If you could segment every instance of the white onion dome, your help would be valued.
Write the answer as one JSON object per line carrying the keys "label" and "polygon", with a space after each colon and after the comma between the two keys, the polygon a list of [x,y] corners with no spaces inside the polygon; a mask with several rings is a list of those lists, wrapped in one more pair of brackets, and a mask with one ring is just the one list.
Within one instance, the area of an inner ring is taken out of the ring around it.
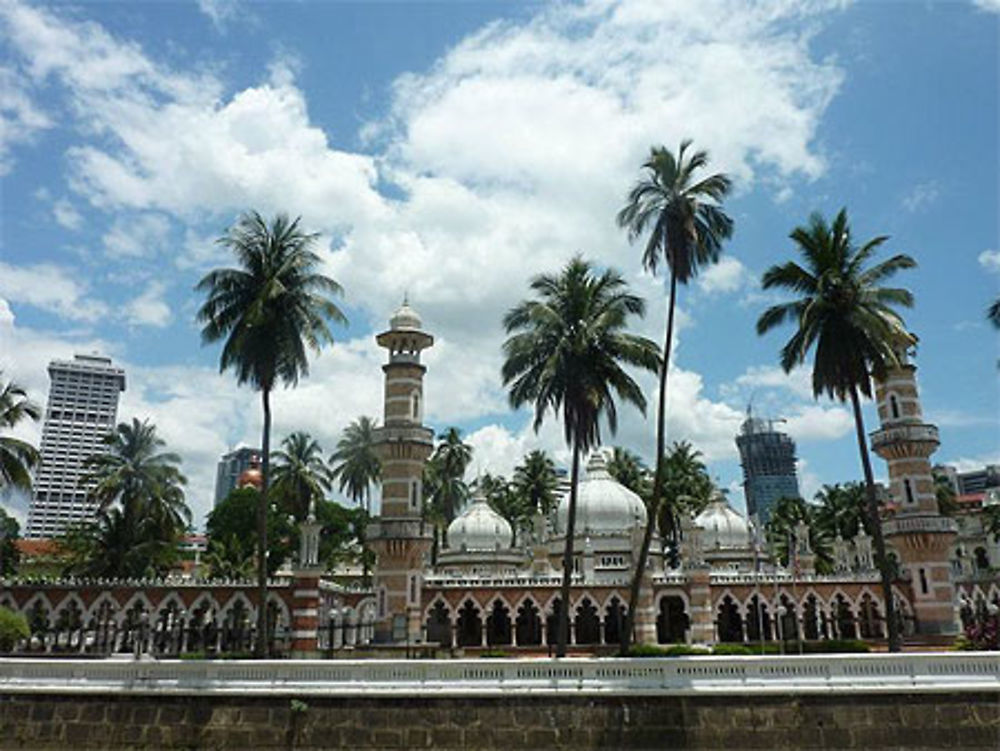
{"label": "white onion dome", "polygon": [[[585,474],[579,484],[574,535],[595,534],[626,533],[645,524],[647,516],[645,505],[638,495],[612,478],[607,469],[605,456],[602,451],[596,450],[591,454],[586,467]],[[564,533],[567,527],[570,496],[568,492],[561,500],[557,509],[556,524],[558,530]]]}
{"label": "white onion dome", "polygon": [[744,517],[731,507],[721,492],[716,491],[710,503],[694,520],[694,526],[702,530],[701,537],[702,550],[709,551],[715,549],[746,549],[751,547],[751,535],[749,525]]}
{"label": "white onion dome", "polygon": [[392,330],[401,330],[414,329],[419,330],[422,326],[422,320],[415,310],[409,306],[408,302],[404,300],[403,304],[398,308],[390,319],[390,326]]}
{"label": "white onion dome", "polygon": [[447,530],[448,549],[454,551],[460,550],[471,551],[490,551],[510,549],[513,539],[513,531],[509,522],[488,505],[486,499],[478,495],[466,510],[452,521]]}

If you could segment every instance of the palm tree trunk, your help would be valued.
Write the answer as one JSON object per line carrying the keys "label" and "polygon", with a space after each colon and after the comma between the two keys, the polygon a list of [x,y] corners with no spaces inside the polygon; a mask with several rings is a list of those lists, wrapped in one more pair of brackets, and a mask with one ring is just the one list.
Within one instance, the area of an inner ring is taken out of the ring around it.
{"label": "palm tree trunk", "polygon": [[563,571],[560,594],[560,610],[557,621],[557,642],[556,657],[565,657],[568,643],[569,629],[570,588],[574,564],[574,541],[579,475],[580,451],[579,441],[574,440],[571,470],[571,484],[563,562]]}
{"label": "palm tree trunk", "polygon": [[269,448],[271,424],[271,414],[269,396],[270,390],[266,387],[262,389],[263,420],[261,484],[257,509],[257,554],[258,559],[257,576],[258,592],[257,637],[254,652],[256,658],[266,657],[268,641],[267,594],[267,495],[269,479]]}
{"label": "palm tree trunk", "polygon": [[659,381],[659,396],[657,420],[655,471],[651,498],[647,510],[647,521],[642,544],[631,582],[625,625],[621,632],[620,653],[623,657],[627,653],[631,643],[635,626],[635,608],[638,603],[642,577],[646,566],[654,528],[658,515],[663,481],[666,434],[666,401],[669,364],[673,333],[677,283],[676,274],[672,272],[665,339]]}
{"label": "palm tree trunk", "polygon": [[863,419],[857,389],[852,384],[850,393],[856,428],[856,432],[862,463],[866,488],[867,510],[872,531],[877,566],[880,572],[882,592],[885,605],[889,647],[889,652],[899,652],[903,646],[891,586],[891,574],[876,496],[872,469],[866,443]]}

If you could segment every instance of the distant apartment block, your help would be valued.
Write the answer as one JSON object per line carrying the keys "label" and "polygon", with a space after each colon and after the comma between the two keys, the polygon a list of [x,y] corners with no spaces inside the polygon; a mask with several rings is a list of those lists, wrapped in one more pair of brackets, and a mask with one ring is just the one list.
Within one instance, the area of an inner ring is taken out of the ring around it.
{"label": "distant apartment block", "polygon": [[92,355],[75,355],[72,361],[55,360],[49,363],[50,388],[41,441],[41,463],[35,479],[34,495],[29,511],[26,538],[47,538],[59,536],[71,525],[91,520],[96,508],[87,499],[87,489],[79,485],[85,459],[103,450],[102,439],[116,427],[119,394],[125,390],[125,370],[113,365],[110,358]]}
{"label": "distant apartment block", "polygon": [[218,506],[236,486],[238,478],[245,471],[260,464],[261,458],[261,453],[259,449],[244,447],[240,447],[222,456],[217,466],[217,475],[216,479],[214,505]]}
{"label": "distant apartment block", "polygon": [[735,440],[740,454],[744,480],[744,489],[748,515],[765,523],[772,507],[781,497],[799,497],[800,493],[797,479],[796,468],[795,444],[791,437],[774,429],[773,422],[748,416]]}

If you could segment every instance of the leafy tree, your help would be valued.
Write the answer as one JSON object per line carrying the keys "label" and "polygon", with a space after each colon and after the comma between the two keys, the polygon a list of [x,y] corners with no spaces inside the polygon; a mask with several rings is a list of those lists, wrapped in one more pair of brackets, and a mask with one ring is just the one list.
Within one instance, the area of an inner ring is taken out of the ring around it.
{"label": "leafy tree", "polygon": [[362,416],[347,426],[337,445],[337,449],[330,457],[329,462],[333,469],[331,475],[333,480],[337,481],[339,490],[345,493],[357,504],[361,505],[362,501],[367,514],[371,514],[371,486],[379,481],[381,474],[381,465],[374,447],[376,422],[373,418]]}
{"label": "leafy tree", "polygon": [[948,474],[940,467],[934,466],[932,470],[935,494],[939,510],[942,515],[951,516],[958,510],[957,494],[954,486]]}
{"label": "leafy tree", "polygon": [[[28,443],[14,437],[0,434],[0,492],[13,488],[26,493],[31,491],[31,472],[41,459],[38,451]],[[25,419],[37,421],[42,413],[40,407],[29,399],[25,390],[13,381],[0,382],[0,431],[5,432],[15,427]]]}
{"label": "leafy tree", "polygon": [[868,518],[872,527],[877,564],[881,573],[883,596],[886,604],[890,651],[901,650],[901,635],[891,588],[891,571],[878,514],[878,505],[859,398],[872,396],[871,379],[883,379],[889,369],[899,364],[899,352],[916,343],[894,306],[912,307],[913,297],[907,289],[878,286],[898,271],[915,267],[915,260],[901,253],[873,266],[865,267],[888,237],[879,236],[858,247],[854,244],[849,227],[846,209],[841,209],[830,226],[820,214],[813,214],[808,225],[795,228],[790,235],[805,263],[805,267],[794,261],[772,267],[763,274],[763,289],[785,289],[797,296],[794,300],[772,306],[761,315],[757,323],[758,334],[764,334],[790,320],[797,328],[781,351],[780,364],[787,373],[805,361],[810,351],[815,350],[812,375],[814,397],[823,394],[852,404],[866,489]]}
{"label": "leafy tree", "polygon": [[187,480],[179,470],[180,458],[176,453],[162,451],[165,444],[151,423],[133,418],[131,423],[121,423],[102,440],[105,450],[86,459],[80,484],[88,488],[88,497],[98,505],[95,521],[75,526],[66,536],[70,571],[79,574],[108,577],[134,577],[164,574],[176,558],[176,545],[192,520],[185,501],[183,487]]}
{"label": "leafy tree", "polygon": [[622,276],[612,269],[596,275],[589,263],[577,256],[557,275],[539,275],[529,285],[536,298],[520,302],[504,316],[504,325],[509,337],[503,344],[505,359],[502,369],[503,384],[509,387],[509,401],[515,409],[531,403],[534,408],[533,428],[538,431],[549,409],[562,418],[565,441],[572,447],[571,482],[563,564],[560,610],[558,620],[557,656],[565,656],[568,633],[568,604],[574,556],[573,548],[581,453],[600,445],[600,421],[604,419],[612,435],[617,429],[616,397],[645,410],[646,401],[639,386],[625,370],[623,364],[654,371],[660,364],[655,342],[625,332],[629,317],[645,315],[644,300],[630,293]]}
{"label": "leafy tree", "polygon": [[542,450],[535,450],[526,455],[522,463],[514,469],[513,490],[532,513],[538,511],[547,516],[556,505],[558,480],[554,463],[550,457]]}
{"label": "leafy tree", "polygon": [[717,262],[724,240],[732,236],[733,222],[720,206],[732,187],[728,175],[719,173],[695,180],[695,173],[708,165],[708,152],[697,151],[686,157],[691,140],[683,140],[676,156],[663,146],[653,148],[643,167],[645,174],[630,190],[626,204],[617,215],[618,225],[627,230],[631,242],[649,233],[642,256],[643,267],[655,275],[661,266],[666,266],[670,275],[670,286],[667,323],[660,367],[654,481],[649,504],[648,522],[632,580],[625,627],[622,631],[621,655],[627,654],[631,640],[640,585],[652,538],[654,519],[659,516],[665,469],[667,386],[678,282],[685,285],[704,267]]}
{"label": "leafy tree", "polygon": [[0,507],[0,576],[12,576],[16,574],[20,563],[20,552],[16,544],[20,536],[20,526],[16,519],[6,513],[4,509]]}
{"label": "leafy tree", "polygon": [[330,471],[323,458],[321,445],[306,432],[296,430],[282,441],[282,450],[275,452],[275,463],[271,491],[275,499],[285,511],[294,515],[297,520],[302,521],[307,517],[311,501],[323,500],[325,491],[330,489],[331,484]]}
{"label": "leafy tree", "polygon": [[1000,504],[993,504],[983,507],[983,527],[986,535],[992,535],[995,543],[1000,542]]}
{"label": "leafy tree", "polygon": [[[261,486],[256,512],[258,564],[257,579],[259,603],[267,602],[267,576],[266,568],[268,491],[270,478],[271,391],[280,383],[293,387],[308,371],[307,346],[317,353],[323,344],[334,341],[327,322],[347,323],[345,316],[329,297],[342,293],[339,284],[316,271],[322,259],[311,249],[319,236],[301,231],[298,219],[292,221],[281,213],[269,225],[255,210],[242,215],[218,242],[234,252],[239,267],[213,270],[201,279],[195,289],[208,295],[196,318],[204,324],[201,334],[204,344],[225,340],[220,359],[220,372],[232,368],[240,385],[248,383],[261,394],[263,412]],[[265,656],[268,624],[266,607],[258,607],[256,657]]]}
{"label": "leafy tree", "polygon": [[[231,542],[233,538],[240,541],[239,553],[253,561],[255,557],[250,541],[256,539],[256,510],[259,499],[259,491],[248,487],[234,490],[207,515],[206,532],[209,539],[207,554],[219,556],[237,568],[242,565]],[[268,576],[273,576],[285,561],[296,552],[296,529],[287,516],[272,503],[268,508],[267,523],[268,548],[266,555],[266,569]]]}
{"label": "leafy tree", "polygon": [[19,640],[29,639],[31,633],[27,621],[24,615],[15,612],[7,608],[0,607],[0,653],[11,652]]}
{"label": "leafy tree", "polygon": [[989,306],[987,313],[987,318],[996,328],[1000,328],[1000,297]]}

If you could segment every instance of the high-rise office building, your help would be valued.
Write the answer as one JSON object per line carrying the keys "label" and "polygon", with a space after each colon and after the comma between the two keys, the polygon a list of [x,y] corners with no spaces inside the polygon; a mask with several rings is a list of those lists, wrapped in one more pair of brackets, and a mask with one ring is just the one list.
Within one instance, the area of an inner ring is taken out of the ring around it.
{"label": "high-rise office building", "polygon": [[236,486],[239,478],[248,469],[259,466],[261,461],[261,450],[247,447],[240,447],[222,456],[217,466],[217,474],[215,486],[215,494],[214,505],[218,506]]}
{"label": "high-rise office building", "polygon": [[55,360],[49,363],[50,388],[41,441],[41,462],[34,484],[34,494],[29,512],[26,536],[30,538],[46,538],[61,535],[71,524],[91,520],[96,507],[87,499],[87,489],[79,485],[85,459],[103,450],[102,439],[116,427],[119,393],[125,390],[125,370],[112,365],[110,358],[92,355],[75,355],[72,361]]}
{"label": "high-rise office building", "polygon": [[781,497],[800,497],[796,471],[795,443],[787,434],[776,431],[772,422],[749,416],[742,426],[736,442],[740,455],[744,478],[744,488],[748,514],[762,523],[766,522],[772,507]]}

